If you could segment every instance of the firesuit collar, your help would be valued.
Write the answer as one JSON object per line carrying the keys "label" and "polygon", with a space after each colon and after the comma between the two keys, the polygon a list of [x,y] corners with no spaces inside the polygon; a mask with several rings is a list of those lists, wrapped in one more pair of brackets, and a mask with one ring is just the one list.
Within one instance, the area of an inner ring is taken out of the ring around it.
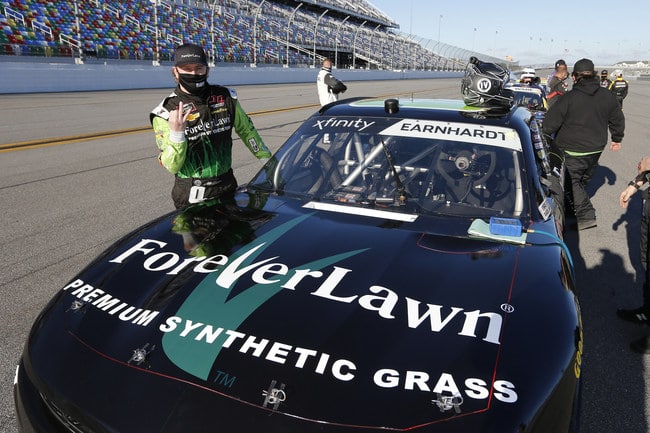
{"label": "firesuit collar", "polygon": [[199,75],[195,74],[186,74],[178,73],[178,82],[187,93],[194,95],[200,95],[206,90],[208,85],[207,80],[207,74],[203,74]]}

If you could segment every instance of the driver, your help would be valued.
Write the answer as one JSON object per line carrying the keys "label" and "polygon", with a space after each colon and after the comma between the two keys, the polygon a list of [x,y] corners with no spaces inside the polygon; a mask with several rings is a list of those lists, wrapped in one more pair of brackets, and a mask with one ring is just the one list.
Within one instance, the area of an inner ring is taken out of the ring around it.
{"label": "driver", "polygon": [[531,68],[526,68],[520,77],[519,84],[525,86],[537,89],[539,90],[544,101],[546,100],[546,89],[540,84],[541,80],[536,74],[535,70]]}
{"label": "driver", "polygon": [[172,73],[178,85],[173,92],[150,113],[150,120],[154,130],[159,151],[158,159],[161,165],[176,176],[171,198],[177,209],[188,205],[232,193],[238,185],[231,167],[232,159],[232,131],[233,127],[251,153],[259,159],[269,158],[271,153],[262,140],[249,117],[241,107],[234,90],[217,85],[210,85],[207,81],[209,69],[205,52],[201,47],[193,44],[184,44],[176,48]]}

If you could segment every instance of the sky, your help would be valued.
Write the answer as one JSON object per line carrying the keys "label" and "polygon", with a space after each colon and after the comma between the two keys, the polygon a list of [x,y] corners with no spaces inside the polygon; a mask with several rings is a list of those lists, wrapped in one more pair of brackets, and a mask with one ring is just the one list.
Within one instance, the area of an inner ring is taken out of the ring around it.
{"label": "sky", "polygon": [[374,6],[386,14],[400,25],[400,32],[419,38],[424,38],[423,46],[431,39],[428,48],[433,48],[437,41],[502,59],[510,56],[522,66],[552,65],[560,58],[566,61],[570,69],[577,60],[587,57],[597,65],[612,65],[618,61],[641,60],[650,60],[650,30],[648,9],[638,0],[623,0],[615,1],[589,0],[510,2],[471,0],[367,0]]}

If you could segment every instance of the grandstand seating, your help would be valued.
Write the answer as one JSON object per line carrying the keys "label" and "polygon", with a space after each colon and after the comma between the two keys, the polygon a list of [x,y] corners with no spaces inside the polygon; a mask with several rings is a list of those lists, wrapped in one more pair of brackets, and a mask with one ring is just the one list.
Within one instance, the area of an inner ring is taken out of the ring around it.
{"label": "grandstand seating", "polygon": [[55,56],[91,56],[108,59],[171,60],[175,47],[184,41],[202,45],[215,62],[260,63],[291,65],[311,65],[319,63],[324,56],[334,57],[338,67],[370,67],[400,69],[414,69],[439,67],[450,62],[395,30],[398,24],[364,0],[305,0],[297,8],[294,2],[283,0],[210,0],[206,1],[172,0],[123,0],[118,3],[95,0],[66,0],[54,2],[43,0],[4,0],[0,16],[0,54]]}

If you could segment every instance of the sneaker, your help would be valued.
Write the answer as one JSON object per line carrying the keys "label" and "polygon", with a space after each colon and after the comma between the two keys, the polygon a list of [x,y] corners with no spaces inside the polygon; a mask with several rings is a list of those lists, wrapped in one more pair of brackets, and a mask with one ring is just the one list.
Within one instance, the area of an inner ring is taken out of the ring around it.
{"label": "sneaker", "polygon": [[648,336],[632,341],[630,344],[630,348],[635,352],[642,354],[650,354],[650,344],[649,337]]}
{"label": "sneaker", "polygon": [[597,227],[597,223],[596,219],[589,219],[591,220],[586,220],[578,221],[577,223],[577,227],[578,231],[596,227]]}
{"label": "sneaker", "polygon": [[648,319],[649,315],[646,309],[641,307],[634,309],[618,309],[616,313],[618,317],[622,319],[633,323],[640,324],[648,324]]}

